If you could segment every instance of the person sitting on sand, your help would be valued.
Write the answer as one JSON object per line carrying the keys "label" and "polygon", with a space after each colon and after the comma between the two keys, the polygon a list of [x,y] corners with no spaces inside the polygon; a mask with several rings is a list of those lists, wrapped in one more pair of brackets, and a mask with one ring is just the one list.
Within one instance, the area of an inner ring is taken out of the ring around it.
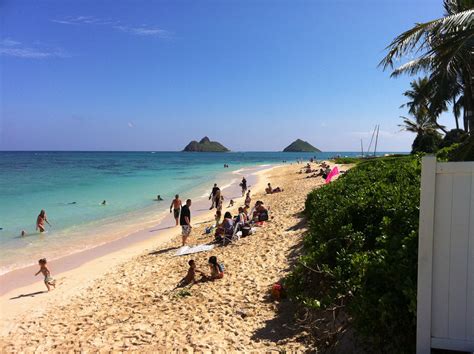
{"label": "person sitting on sand", "polygon": [[238,216],[237,216],[235,221],[239,224],[245,224],[247,221],[247,217],[245,213],[244,214],[244,209],[243,207],[239,207],[238,210]]}
{"label": "person sitting on sand", "polygon": [[268,211],[265,207],[263,202],[261,201],[257,201],[255,206],[254,209],[253,216],[253,220],[257,222],[267,221],[268,219]]}
{"label": "person sitting on sand", "polygon": [[177,193],[170,206],[170,214],[173,210],[174,217],[176,222],[176,226],[178,226],[180,213],[182,205],[182,203],[180,199],[178,194]]}
{"label": "person sitting on sand", "polygon": [[52,290],[51,289],[50,286],[54,286],[52,287],[55,288],[55,281],[51,276],[50,271],[47,266],[47,262],[46,258],[41,258],[38,262],[40,269],[35,275],[36,277],[41,272],[44,276],[44,282],[46,286],[48,291]]}
{"label": "person sitting on sand", "polygon": [[229,203],[228,209],[230,207],[232,207],[234,206],[234,202],[232,198]]}
{"label": "person sitting on sand", "polygon": [[202,272],[196,269],[196,265],[194,260],[189,260],[188,265],[189,263],[189,268],[186,275],[183,279],[181,279],[177,286],[178,287],[184,287],[190,284],[192,284],[196,283],[196,273],[204,274]]}
{"label": "person sitting on sand", "polygon": [[40,212],[40,213],[37,218],[36,229],[37,231],[39,228],[40,233],[46,232],[45,231],[45,221],[48,225],[52,226],[51,225],[48,220],[44,209],[43,208]]}
{"label": "person sitting on sand", "polygon": [[211,256],[209,259],[208,263],[210,268],[210,276],[206,276],[204,275],[202,279],[204,281],[209,280],[222,279],[224,275],[224,267],[222,263],[219,263],[216,256]]}
{"label": "person sitting on sand", "polygon": [[330,173],[331,171],[331,169],[328,165],[322,174],[323,179],[326,179],[327,177]]}
{"label": "person sitting on sand", "polygon": [[247,190],[249,191],[247,192],[244,204],[247,206],[250,206],[251,202],[251,198],[250,196],[251,190]]}
{"label": "person sitting on sand", "polygon": [[216,241],[220,242],[223,241],[224,237],[232,235],[234,230],[234,221],[230,212],[226,212],[224,215],[224,219],[221,225],[218,226],[215,233],[215,237]]}
{"label": "person sitting on sand", "polygon": [[270,183],[268,183],[268,187],[265,190],[267,194],[271,194],[281,192],[283,191],[283,189],[279,187],[277,187],[273,189]]}

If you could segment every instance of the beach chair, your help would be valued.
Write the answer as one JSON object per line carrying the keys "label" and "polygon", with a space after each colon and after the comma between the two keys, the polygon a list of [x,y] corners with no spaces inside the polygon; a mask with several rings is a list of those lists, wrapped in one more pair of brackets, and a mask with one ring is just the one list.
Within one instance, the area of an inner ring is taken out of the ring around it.
{"label": "beach chair", "polygon": [[223,241],[223,246],[225,246],[227,244],[235,242],[239,240],[240,238],[241,233],[239,233],[240,231],[240,223],[235,223],[232,234],[225,234],[224,232]]}

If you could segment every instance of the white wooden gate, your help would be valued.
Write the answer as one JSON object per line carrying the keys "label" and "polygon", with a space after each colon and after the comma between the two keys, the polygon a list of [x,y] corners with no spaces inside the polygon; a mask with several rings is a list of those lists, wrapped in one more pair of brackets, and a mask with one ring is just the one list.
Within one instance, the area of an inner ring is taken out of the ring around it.
{"label": "white wooden gate", "polygon": [[436,348],[474,352],[474,162],[461,162],[437,163],[436,158],[429,155],[422,160],[418,266],[417,325],[417,354],[431,353],[431,348]]}

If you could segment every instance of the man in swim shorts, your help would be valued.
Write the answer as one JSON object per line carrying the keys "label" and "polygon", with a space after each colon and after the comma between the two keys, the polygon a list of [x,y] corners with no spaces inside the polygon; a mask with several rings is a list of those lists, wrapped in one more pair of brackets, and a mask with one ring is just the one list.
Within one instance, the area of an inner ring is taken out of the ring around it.
{"label": "man in swim shorts", "polygon": [[182,228],[182,246],[185,246],[188,238],[191,232],[192,227],[191,224],[191,213],[189,207],[190,209],[191,203],[191,199],[188,199],[185,205],[181,207],[180,224]]}
{"label": "man in swim shorts", "polygon": [[180,199],[179,198],[179,194],[175,195],[175,199],[172,202],[170,206],[170,214],[173,210],[174,217],[176,222],[176,226],[178,226],[178,224],[182,203]]}

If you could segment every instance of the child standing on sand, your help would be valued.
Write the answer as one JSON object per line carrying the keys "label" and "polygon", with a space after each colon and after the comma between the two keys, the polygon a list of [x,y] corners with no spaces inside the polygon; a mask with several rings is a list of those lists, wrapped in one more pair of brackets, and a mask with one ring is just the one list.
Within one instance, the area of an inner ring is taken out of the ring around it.
{"label": "child standing on sand", "polygon": [[54,289],[55,287],[56,280],[51,277],[50,271],[47,266],[47,260],[44,258],[38,261],[40,268],[40,270],[34,275],[37,276],[41,272],[44,276],[44,282],[46,286],[48,291],[52,290],[51,289],[50,286],[53,286]]}

